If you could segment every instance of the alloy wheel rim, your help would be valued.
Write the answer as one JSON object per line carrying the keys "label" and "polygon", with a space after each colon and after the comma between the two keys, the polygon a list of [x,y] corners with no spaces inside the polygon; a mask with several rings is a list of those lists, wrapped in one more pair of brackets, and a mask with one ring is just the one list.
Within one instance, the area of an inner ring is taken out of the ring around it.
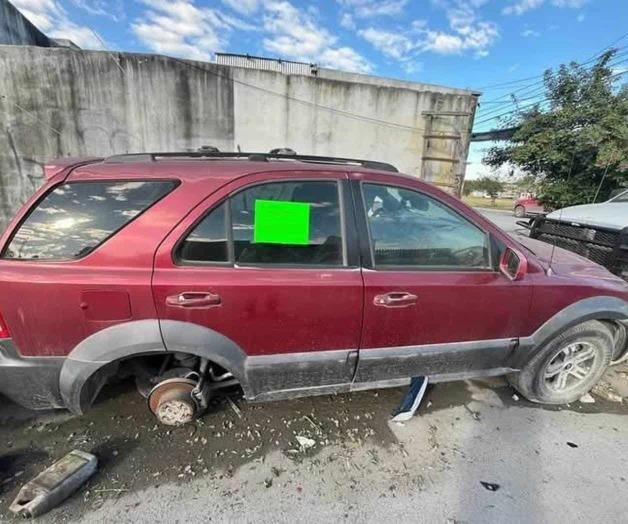
{"label": "alloy wheel rim", "polygon": [[563,392],[571,390],[589,378],[594,369],[598,354],[595,347],[590,342],[576,342],[568,345],[560,350],[550,361],[546,367],[544,373],[544,379],[548,388],[556,392]]}

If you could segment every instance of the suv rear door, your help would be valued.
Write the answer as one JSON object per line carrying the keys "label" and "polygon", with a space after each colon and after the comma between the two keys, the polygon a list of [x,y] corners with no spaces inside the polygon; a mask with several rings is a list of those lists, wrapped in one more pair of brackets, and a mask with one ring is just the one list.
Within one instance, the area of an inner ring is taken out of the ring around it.
{"label": "suv rear door", "polygon": [[174,351],[181,345],[181,328],[186,325],[196,331],[200,325],[206,334],[216,333],[231,340],[247,354],[247,380],[256,396],[268,391],[345,383],[350,381],[354,373],[361,329],[363,285],[357,259],[355,230],[347,174],[335,172],[296,171],[250,175],[228,185],[209,197],[180,223],[163,242],[156,255],[153,283],[154,295],[166,347]]}
{"label": "suv rear door", "polygon": [[364,324],[356,382],[366,382],[422,375],[447,374],[486,374],[502,372],[507,358],[514,349],[529,307],[531,295],[529,280],[513,282],[497,271],[491,254],[490,239],[486,227],[475,222],[442,196],[428,192],[409,181],[376,175],[359,174],[353,183],[358,223],[366,248],[363,252],[365,294]]}

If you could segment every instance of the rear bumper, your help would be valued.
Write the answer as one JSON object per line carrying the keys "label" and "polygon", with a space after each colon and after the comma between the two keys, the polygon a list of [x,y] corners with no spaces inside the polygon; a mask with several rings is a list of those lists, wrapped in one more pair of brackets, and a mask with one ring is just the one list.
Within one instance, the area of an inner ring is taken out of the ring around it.
{"label": "rear bumper", "polygon": [[64,404],[59,391],[59,375],[65,359],[57,357],[22,357],[10,340],[0,340],[0,393],[17,403],[27,408],[36,410],[58,408],[63,408]]}

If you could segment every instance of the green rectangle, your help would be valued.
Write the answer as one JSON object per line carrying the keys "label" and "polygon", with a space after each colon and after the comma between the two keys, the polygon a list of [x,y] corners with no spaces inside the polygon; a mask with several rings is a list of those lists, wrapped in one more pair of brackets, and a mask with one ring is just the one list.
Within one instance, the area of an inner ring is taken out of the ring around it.
{"label": "green rectangle", "polygon": [[300,245],[309,245],[310,207],[309,203],[283,201],[255,200],[254,243],[262,243]]}

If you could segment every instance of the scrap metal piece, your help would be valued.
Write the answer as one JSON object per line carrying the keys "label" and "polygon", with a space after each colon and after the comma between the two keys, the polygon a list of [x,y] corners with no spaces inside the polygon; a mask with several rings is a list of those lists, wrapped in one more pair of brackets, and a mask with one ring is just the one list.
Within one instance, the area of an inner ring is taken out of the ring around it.
{"label": "scrap metal piece", "polygon": [[412,378],[410,385],[398,409],[393,416],[392,420],[395,422],[401,422],[409,420],[413,417],[420,404],[426,390],[428,382],[428,377],[423,376]]}
{"label": "scrap metal piece", "polygon": [[97,458],[92,454],[78,450],[74,450],[55,463],[21,488],[17,496],[9,508],[13,514],[27,518],[33,518],[45,513],[59,504],[77,490],[81,485],[87,481],[96,470],[97,466]]}

